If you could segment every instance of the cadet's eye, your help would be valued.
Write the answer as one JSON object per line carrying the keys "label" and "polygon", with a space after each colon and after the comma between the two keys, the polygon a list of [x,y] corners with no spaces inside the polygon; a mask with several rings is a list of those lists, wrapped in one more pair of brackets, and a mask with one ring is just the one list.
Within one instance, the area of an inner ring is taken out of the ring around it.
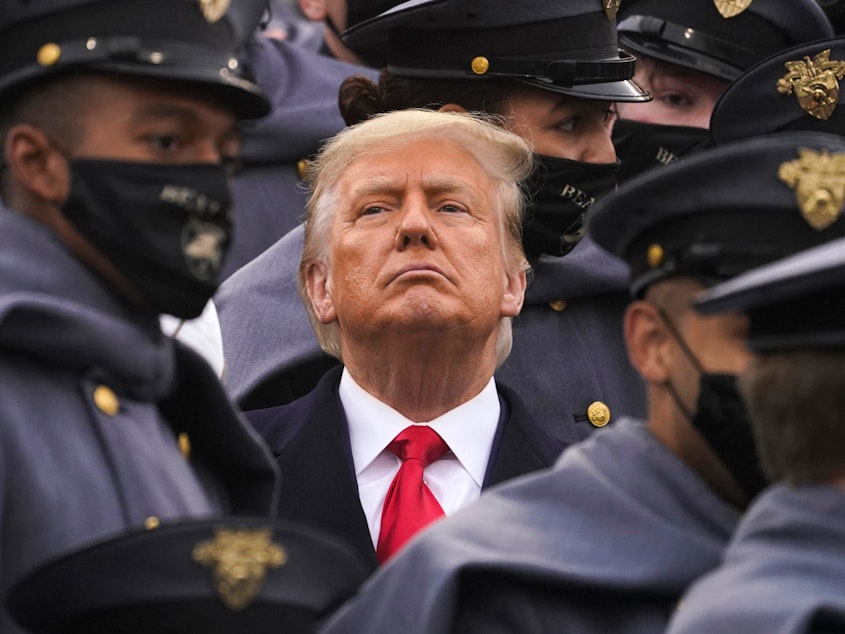
{"label": "cadet's eye", "polygon": [[558,122],[556,126],[559,131],[566,132],[573,132],[577,129],[578,125],[578,117],[573,117],[568,119]]}
{"label": "cadet's eye", "polygon": [[678,108],[687,107],[692,105],[692,100],[682,93],[667,93],[661,97],[661,100],[671,107]]}
{"label": "cadet's eye", "polygon": [[181,140],[178,136],[170,134],[156,134],[148,136],[147,141],[158,151],[164,153],[172,153],[178,151],[182,146]]}

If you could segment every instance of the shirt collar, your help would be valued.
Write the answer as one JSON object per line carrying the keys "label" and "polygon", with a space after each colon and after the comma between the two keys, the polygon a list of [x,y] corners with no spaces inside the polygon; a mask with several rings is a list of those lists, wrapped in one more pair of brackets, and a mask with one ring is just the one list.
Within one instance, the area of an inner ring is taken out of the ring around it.
{"label": "shirt collar", "polygon": [[[478,395],[428,423],[442,437],[452,452],[480,488],[483,482],[499,420],[501,406],[493,377]],[[339,386],[339,393],[348,424],[352,455],[357,475],[373,461],[402,430],[414,423],[389,406],[361,388],[344,367]]]}

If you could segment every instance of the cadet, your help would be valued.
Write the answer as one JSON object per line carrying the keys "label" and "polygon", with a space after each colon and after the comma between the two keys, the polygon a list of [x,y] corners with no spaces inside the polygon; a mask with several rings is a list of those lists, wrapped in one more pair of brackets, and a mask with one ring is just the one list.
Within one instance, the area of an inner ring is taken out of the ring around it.
{"label": "cadet", "polygon": [[[618,104],[617,109],[619,116],[613,131],[614,143],[623,165],[620,182],[646,169],[666,164],[706,146],[710,141],[707,131],[713,107],[730,82],[755,63],[786,48],[830,36],[834,33],[825,15],[814,0],[684,0],[629,0],[622,3],[618,16],[620,45],[638,56],[636,80],[654,95],[653,101],[643,104]],[[743,119],[754,118],[753,111]]]}
{"label": "cadet", "polygon": [[[818,228],[796,200],[796,184],[778,173],[783,162],[800,160],[802,153],[845,153],[845,138],[817,133],[784,133],[706,151],[632,181],[598,203],[587,226],[597,242],[631,265],[633,301],[625,314],[625,336],[632,362],[648,383],[649,411],[647,422],[628,417],[565,450],[553,469],[507,483],[481,496],[475,504],[429,528],[375,576],[322,630],[326,634],[400,631],[405,634],[459,632],[661,632],[686,585],[717,565],[742,509],[763,486],[734,378],[750,360],[744,344],[747,324],[742,314],[705,318],[691,308],[692,298],[706,286],[805,247],[845,235],[845,219]],[[730,452],[712,448],[698,430],[704,426],[720,431]]]}
{"label": "cadet", "polygon": [[[197,355],[160,332],[158,313],[189,319],[198,315],[216,289],[232,230],[227,166],[239,154],[238,119],[266,115],[270,104],[240,73],[232,52],[238,33],[225,0],[53,0],[46,2],[5,2],[0,24],[4,53],[0,66],[0,130],[3,139],[2,206],[0,210],[0,475],[0,593],[22,574],[51,557],[123,531],[177,519],[230,512],[270,514],[276,491],[276,472],[265,446],[234,412],[211,368]],[[7,634],[18,632],[5,608],[0,613],[0,630]]]}
{"label": "cadet", "polygon": [[[730,631],[793,634],[812,632],[841,632],[845,626],[845,478],[845,413],[845,239],[839,239],[754,271],[712,289],[695,304],[700,311],[710,315],[733,311],[745,311],[750,321],[749,346],[756,356],[740,378],[740,389],[747,403],[764,470],[777,483],[764,493],[747,512],[726,551],[721,566],[690,589],[670,628],[672,634],[704,633]],[[841,223],[845,154],[818,155],[808,150],[801,159],[805,167],[785,167],[783,171],[811,180],[817,170],[838,171],[838,181],[830,191],[816,190],[820,198],[835,195],[830,217]]]}
{"label": "cadet", "polygon": [[[427,106],[451,110],[482,110],[500,115],[503,125],[531,141],[540,167],[532,178],[533,201],[523,228],[523,243],[534,270],[522,312],[514,322],[514,343],[511,355],[497,373],[497,379],[515,389],[551,435],[568,442],[586,437],[592,430],[611,421],[616,411],[644,412],[644,387],[626,358],[620,325],[627,298],[625,266],[582,237],[582,218],[594,199],[614,188],[617,164],[609,134],[611,102],[649,98],[628,80],[634,69],[633,57],[619,53],[615,40],[615,13],[596,0],[561,3],[484,0],[469,14],[462,0],[406,2],[347,31],[347,44],[369,56],[381,50],[387,57],[379,86],[359,78],[345,81],[341,101],[347,124],[387,110]],[[228,367],[226,384],[246,410],[287,402],[309,391],[334,361],[320,351],[295,292],[295,277],[302,244],[302,232],[293,232],[227,281],[217,296]]]}

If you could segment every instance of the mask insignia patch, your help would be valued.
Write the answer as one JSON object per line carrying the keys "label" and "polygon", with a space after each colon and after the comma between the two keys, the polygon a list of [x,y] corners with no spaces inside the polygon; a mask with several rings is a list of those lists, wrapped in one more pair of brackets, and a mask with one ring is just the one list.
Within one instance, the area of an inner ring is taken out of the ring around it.
{"label": "mask insignia patch", "polygon": [[826,120],[831,116],[837,106],[839,95],[839,80],[845,76],[845,62],[829,59],[831,50],[827,49],[812,58],[806,55],[803,61],[787,61],[785,66],[789,72],[777,81],[777,89],[780,94],[795,95],[801,108],[817,119]]}
{"label": "mask insignia patch", "polygon": [[721,15],[725,18],[731,18],[741,13],[749,7],[753,0],[714,0],[716,7]]}
{"label": "mask insignia patch", "polygon": [[287,554],[281,547],[271,541],[271,530],[235,530],[221,529],[216,531],[214,539],[201,542],[195,545],[192,556],[194,560],[207,568],[211,569],[216,589],[223,604],[233,611],[240,611],[248,607],[260,590],[268,569],[281,567],[287,561]]}
{"label": "mask insignia patch", "polygon": [[184,226],[182,240],[183,253],[189,269],[196,279],[203,281],[211,280],[220,273],[223,263],[224,251],[229,239],[228,234],[218,225],[195,218],[191,218]]}
{"label": "mask insignia patch", "polygon": [[803,218],[815,229],[820,231],[831,225],[841,216],[845,192],[845,153],[837,153],[831,154],[826,151],[817,152],[811,149],[804,148],[799,151],[799,158],[782,163],[779,168],[778,177],[793,189]]}
{"label": "mask insignia patch", "polygon": [[621,4],[621,0],[602,0],[605,13],[608,20],[614,20],[617,14]]}
{"label": "mask insignia patch", "polygon": [[206,21],[212,24],[220,20],[226,13],[232,0],[198,0],[199,6]]}

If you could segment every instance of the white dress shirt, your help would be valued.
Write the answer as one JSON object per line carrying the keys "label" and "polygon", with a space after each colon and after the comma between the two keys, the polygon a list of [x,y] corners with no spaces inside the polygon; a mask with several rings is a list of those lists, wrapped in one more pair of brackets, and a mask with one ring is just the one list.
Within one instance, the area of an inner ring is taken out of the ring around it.
{"label": "white dress shirt", "polygon": [[[500,405],[494,379],[492,378],[478,395],[454,409],[427,423],[417,423],[431,426],[443,439],[451,449],[425,469],[425,482],[448,516],[479,497],[500,415]],[[382,511],[387,491],[400,466],[401,460],[386,448],[403,429],[415,424],[386,404],[371,395],[358,385],[344,368],[339,387],[339,394],[348,423],[351,447],[361,504],[366,516],[374,547],[378,541]]]}

